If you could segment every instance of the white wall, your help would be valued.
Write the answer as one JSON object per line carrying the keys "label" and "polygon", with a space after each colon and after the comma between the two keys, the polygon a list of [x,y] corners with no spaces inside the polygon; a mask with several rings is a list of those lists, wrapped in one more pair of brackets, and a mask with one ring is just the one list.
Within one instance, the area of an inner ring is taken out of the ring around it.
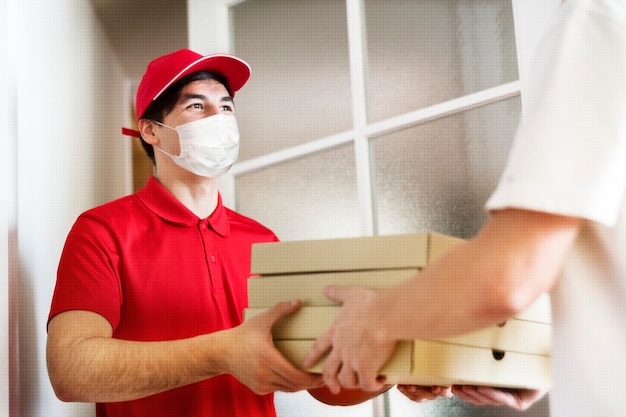
{"label": "white wall", "polygon": [[0,166],[2,170],[0,174],[0,195],[4,196],[3,202],[0,206],[0,235],[2,239],[0,243],[0,417],[10,416],[9,394],[10,390],[10,361],[9,314],[12,303],[9,297],[9,244],[15,225],[15,189],[14,184],[15,174],[14,156],[15,128],[11,115],[15,103],[14,84],[14,74],[9,63],[10,57],[8,37],[10,24],[10,17],[8,4],[6,0],[0,0],[0,61],[0,135],[2,147],[0,154]]}
{"label": "white wall", "polygon": [[[17,252],[17,264],[19,283],[11,297],[17,297],[19,342],[19,416],[93,416],[93,404],[65,404],[56,399],[49,383],[45,363],[46,322],[59,258],[65,238],[77,215],[85,209],[130,192],[130,143],[120,135],[120,125],[127,119],[123,113],[126,94],[124,78],[120,65],[97,21],[88,0],[4,0],[13,11],[8,36],[15,55],[9,67],[17,76],[8,89],[16,94],[15,109],[3,110],[3,117],[9,117],[8,126],[16,125],[14,135],[8,134],[10,144],[17,149],[16,167],[10,176],[17,183],[17,246],[10,249]],[[10,383],[14,386],[18,379],[14,376]]]}

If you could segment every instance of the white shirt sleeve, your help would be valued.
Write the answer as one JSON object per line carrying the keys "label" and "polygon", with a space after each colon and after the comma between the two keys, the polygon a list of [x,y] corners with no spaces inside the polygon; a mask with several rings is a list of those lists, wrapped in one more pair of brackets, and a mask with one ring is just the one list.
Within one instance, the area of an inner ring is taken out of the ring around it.
{"label": "white shirt sleeve", "polygon": [[624,197],[626,180],[626,2],[618,0],[569,0],[564,6],[558,23],[542,42],[531,68],[522,115],[505,170],[495,191],[486,204],[488,210],[513,207],[584,218],[610,226],[615,223]]}

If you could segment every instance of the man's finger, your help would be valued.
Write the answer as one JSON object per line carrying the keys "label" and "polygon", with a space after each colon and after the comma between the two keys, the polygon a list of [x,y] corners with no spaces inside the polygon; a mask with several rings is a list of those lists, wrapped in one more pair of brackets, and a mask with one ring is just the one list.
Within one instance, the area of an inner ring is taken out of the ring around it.
{"label": "man's finger", "polygon": [[267,323],[272,324],[284,317],[292,314],[299,309],[301,304],[300,300],[293,300],[279,303],[269,309],[265,312],[257,317],[261,320],[267,321]]}

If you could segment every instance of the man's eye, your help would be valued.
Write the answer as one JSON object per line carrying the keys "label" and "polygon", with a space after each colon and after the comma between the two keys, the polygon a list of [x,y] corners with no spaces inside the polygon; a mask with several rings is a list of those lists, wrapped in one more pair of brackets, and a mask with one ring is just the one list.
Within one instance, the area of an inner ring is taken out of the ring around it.
{"label": "man's eye", "polygon": [[223,111],[227,111],[231,112],[233,111],[233,107],[232,106],[224,105],[225,106],[221,106],[221,110]]}
{"label": "man's eye", "polygon": [[200,103],[194,103],[190,105],[189,108],[199,109],[203,109],[203,105]]}

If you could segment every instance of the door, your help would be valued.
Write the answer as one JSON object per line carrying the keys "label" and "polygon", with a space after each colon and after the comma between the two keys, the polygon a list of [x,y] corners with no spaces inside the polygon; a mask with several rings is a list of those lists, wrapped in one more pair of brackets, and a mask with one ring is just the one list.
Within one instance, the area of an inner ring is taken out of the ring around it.
{"label": "door", "polygon": [[[251,0],[217,3],[230,37],[224,45],[251,64],[252,76],[246,87],[234,98],[242,140],[239,160],[224,182],[225,201],[239,211],[271,227],[282,240],[320,239],[433,231],[466,238],[476,233],[486,219],[483,205],[499,179],[521,110],[520,88],[513,3],[499,0]],[[508,410],[473,407],[455,399],[414,404],[393,389],[383,397],[355,407],[327,407],[315,401],[305,393],[277,394],[277,408],[281,416],[386,416],[390,417],[437,416],[504,416]],[[545,399],[523,415],[547,416],[547,403]]]}

